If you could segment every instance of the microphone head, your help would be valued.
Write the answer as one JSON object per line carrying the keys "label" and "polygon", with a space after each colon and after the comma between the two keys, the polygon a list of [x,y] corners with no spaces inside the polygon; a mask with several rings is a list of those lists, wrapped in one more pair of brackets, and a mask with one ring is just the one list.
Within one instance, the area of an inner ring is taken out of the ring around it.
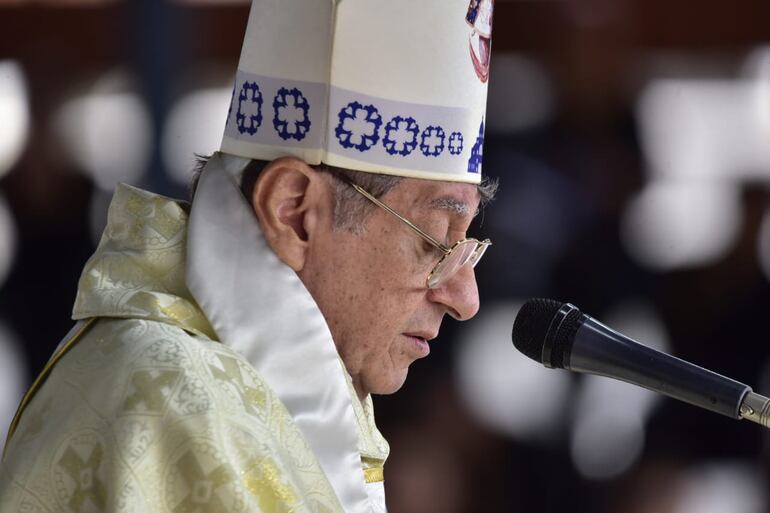
{"label": "microphone head", "polygon": [[568,357],[575,334],[580,325],[580,319],[583,315],[577,308],[570,304],[548,299],[531,299],[522,306],[514,322],[512,333],[512,340],[515,347],[526,356],[549,367],[564,368],[565,361]]}

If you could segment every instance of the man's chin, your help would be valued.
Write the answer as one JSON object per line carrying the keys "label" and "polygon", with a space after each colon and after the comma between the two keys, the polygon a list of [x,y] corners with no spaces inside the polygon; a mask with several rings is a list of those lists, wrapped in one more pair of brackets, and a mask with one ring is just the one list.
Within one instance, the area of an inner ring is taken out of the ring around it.
{"label": "man's chin", "polygon": [[408,368],[403,370],[399,376],[393,376],[390,381],[372,384],[370,395],[390,395],[395,393],[401,389],[405,383],[408,372]]}

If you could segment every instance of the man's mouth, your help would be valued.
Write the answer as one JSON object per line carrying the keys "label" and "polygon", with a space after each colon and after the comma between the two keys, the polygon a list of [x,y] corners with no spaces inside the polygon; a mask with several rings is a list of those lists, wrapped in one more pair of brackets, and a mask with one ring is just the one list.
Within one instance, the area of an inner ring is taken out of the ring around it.
{"label": "man's mouth", "polygon": [[416,358],[422,358],[428,356],[430,352],[429,341],[430,340],[435,337],[429,334],[423,333],[408,333],[403,335],[408,339],[411,350]]}

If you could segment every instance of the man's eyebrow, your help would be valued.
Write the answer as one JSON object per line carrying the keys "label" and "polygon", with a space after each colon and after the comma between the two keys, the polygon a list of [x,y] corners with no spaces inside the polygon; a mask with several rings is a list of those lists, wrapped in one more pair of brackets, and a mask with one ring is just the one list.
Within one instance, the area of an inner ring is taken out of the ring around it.
{"label": "man's eyebrow", "polygon": [[471,214],[475,217],[478,212],[471,212],[471,209],[467,203],[452,197],[441,197],[435,199],[430,202],[429,207],[432,209],[437,209],[448,210],[460,216],[467,216]]}

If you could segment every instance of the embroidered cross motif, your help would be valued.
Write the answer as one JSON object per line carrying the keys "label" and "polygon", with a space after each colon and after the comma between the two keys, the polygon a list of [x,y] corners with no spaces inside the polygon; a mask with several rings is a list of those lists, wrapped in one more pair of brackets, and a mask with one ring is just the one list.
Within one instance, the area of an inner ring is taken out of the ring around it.
{"label": "embroidered cross motif", "polygon": [[180,229],[176,216],[165,208],[163,206],[159,200],[156,200],[154,206],[153,215],[147,219],[147,224],[160,235],[165,239],[163,243],[170,240],[177,235]]}
{"label": "embroidered cross motif", "polygon": [[244,485],[254,496],[258,497],[260,510],[267,512],[281,512],[286,507],[295,507],[298,501],[297,495],[291,487],[283,482],[280,469],[271,458],[266,457],[259,460],[249,462],[246,471],[242,472]]}
{"label": "embroidered cross motif", "polygon": [[87,459],[83,459],[72,446],[67,447],[63,455],[57,463],[72,480],[75,484],[75,488],[68,502],[69,507],[74,511],[78,512],[82,511],[85,504],[89,498],[98,511],[103,511],[106,504],[106,489],[98,476],[98,472],[103,456],[103,449],[101,445],[96,444]]}
{"label": "embroidered cross motif", "polygon": [[294,139],[298,141],[303,139],[306,135],[310,128],[311,124],[309,116],[309,103],[301,91],[296,88],[289,90],[285,88],[281,88],[275,97],[273,103],[274,113],[273,124],[279,136],[285,140]]}
{"label": "embroidered cross motif", "polygon": [[261,108],[263,103],[262,94],[256,82],[245,82],[242,87],[238,99],[238,110],[236,115],[236,119],[239,132],[243,134],[255,135],[262,122]]}
{"label": "embroidered cross motif", "polygon": [[130,380],[135,392],[127,397],[123,406],[123,410],[144,413],[159,413],[163,411],[180,374],[179,370],[165,370],[157,371],[141,370],[133,373]]}
{"label": "embroidered cross motif", "polygon": [[356,149],[361,152],[367,151],[379,141],[379,129],[382,123],[382,119],[377,109],[372,105],[365,106],[355,101],[350,103],[338,113],[339,122],[335,130],[335,134],[341,145],[345,148],[351,149]]}
{"label": "embroidered cross motif", "polygon": [[461,154],[464,148],[464,142],[462,134],[459,132],[454,132],[450,135],[448,145],[450,154],[455,155]]}
{"label": "embroidered cross motif", "polygon": [[445,140],[446,138],[444,130],[438,126],[429,126],[422,132],[420,148],[422,152],[425,156],[432,156],[436,157],[441,154],[445,146]]}
{"label": "embroidered cross motif", "polygon": [[235,480],[235,474],[229,464],[221,464],[209,473],[205,473],[198,460],[192,452],[188,451],[174,464],[191,492],[173,509],[174,513],[190,512],[203,513],[219,513],[227,510],[225,505],[217,494],[217,490]]}
{"label": "embroidered cross motif", "polygon": [[244,409],[250,414],[254,415],[258,412],[253,406],[264,407],[265,403],[265,399],[264,392],[245,384],[237,359],[218,354],[216,354],[224,369],[209,364],[210,370],[214,378],[233,387],[236,391],[241,399]]}
{"label": "embroidered cross motif", "polygon": [[414,119],[410,117],[404,118],[396,115],[385,127],[385,134],[383,138],[383,144],[387,153],[393,155],[397,154],[403,156],[409,155],[417,146],[417,139],[419,132],[419,127]]}

